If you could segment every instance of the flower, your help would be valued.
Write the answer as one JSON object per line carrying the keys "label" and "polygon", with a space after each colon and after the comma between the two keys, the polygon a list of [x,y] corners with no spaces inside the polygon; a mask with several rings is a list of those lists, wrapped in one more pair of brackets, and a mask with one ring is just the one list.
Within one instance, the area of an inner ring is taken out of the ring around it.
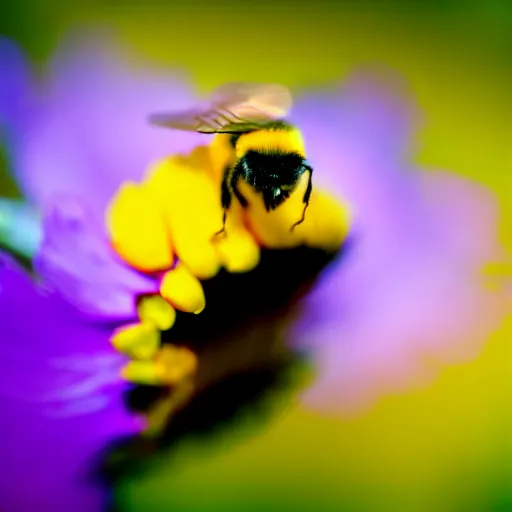
{"label": "flower", "polygon": [[[379,397],[428,384],[443,363],[463,362],[476,356],[489,336],[498,329],[510,311],[510,256],[500,244],[498,235],[499,211],[493,195],[482,186],[447,172],[430,169],[414,170],[407,160],[411,145],[413,115],[394,97],[385,96],[370,83],[355,80],[342,101],[316,100],[302,105],[304,134],[311,147],[311,158],[319,168],[328,168],[330,162],[337,162],[339,172],[324,173],[331,190],[346,195],[355,206],[359,241],[341,267],[328,271],[307,297],[303,306],[304,315],[293,327],[289,335],[291,342],[310,349],[315,355],[319,378],[303,397],[311,407],[344,415],[358,413],[372,405]],[[341,120],[336,133],[336,145],[321,135],[321,123],[327,119]],[[509,270],[499,275],[488,269],[495,264]],[[317,112],[316,122],[306,121],[307,110]]]}
{"label": "flower", "polygon": [[[159,332],[174,325],[177,310],[200,312],[204,309],[206,284],[198,281],[216,275],[222,264],[234,273],[261,267],[259,246],[293,246],[306,241],[315,246],[334,248],[344,240],[350,219],[346,207],[337,208],[323,189],[354,206],[353,250],[328,267],[298,304],[302,314],[277,318],[275,330],[284,332],[289,346],[309,351],[320,373],[305,397],[309,406],[346,412],[373,403],[379,396],[417,383],[423,358],[460,360],[474,353],[507,312],[509,295],[501,288],[489,291],[478,278],[480,269],[486,261],[505,259],[493,229],[497,216],[491,196],[476,185],[443,172],[417,172],[408,162],[414,116],[392,88],[374,86],[366,76],[356,77],[342,89],[304,95],[298,101],[292,118],[302,128],[313,167],[319,207],[312,204],[308,222],[293,240],[282,237],[286,209],[272,218],[255,209],[249,215],[250,230],[244,230],[238,211],[231,220],[235,235],[219,242],[213,251],[207,238],[219,218],[213,195],[218,177],[206,162],[211,154],[198,134],[174,134],[149,128],[143,121],[152,110],[185,106],[194,100],[184,80],[148,69],[127,70],[119,53],[107,54],[104,45],[92,46],[67,44],[50,65],[50,79],[41,90],[29,83],[27,65],[8,41],[0,46],[0,68],[12,70],[0,92],[0,121],[6,129],[13,169],[28,199],[43,216],[42,235],[33,263],[39,282],[31,281],[11,259],[5,259],[0,280],[0,317],[7,381],[33,384],[33,390],[48,388],[50,397],[71,406],[73,414],[96,410],[85,433],[70,421],[46,420],[52,446],[56,446],[52,430],[68,427],[88,441],[73,464],[98,445],[133,427],[132,420],[120,406],[118,372],[125,361],[108,346],[112,331],[114,347],[133,358],[124,371],[127,378],[141,382],[190,385],[189,374],[201,373],[201,357],[214,357],[215,349],[200,349],[198,359],[178,344],[159,350]],[[238,342],[229,344],[230,355],[239,347],[241,359],[229,363],[246,370],[254,361]],[[31,364],[43,373],[29,371],[26,360],[15,366],[11,363],[20,353],[39,356]],[[200,193],[200,216],[187,200],[186,190]],[[265,299],[269,304],[282,285],[279,274],[272,274],[272,292]],[[224,377],[225,369],[201,377],[203,387]],[[255,339],[267,341],[266,322],[265,316]],[[71,387],[61,384],[83,372],[88,376]],[[44,417],[42,410],[25,407],[34,422]],[[282,273],[300,270],[301,258],[292,265],[288,259]],[[164,418],[174,405],[168,400],[154,421]],[[195,325],[207,316],[208,307],[185,325]],[[315,222],[330,223],[335,218],[334,229],[314,229]],[[240,300],[252,305],[250,289],[243,288]],[[18,392],[41,401],[47,394]],[[30,432],[24,432],[22,443],[35,442]],[[16,439],[14,418],[7,439]],[[221,319],[227,328],[237,319]],[[194,389],[185,386],[185,401]],[[189,236],[192,225],[200,236]],[[172,201],[162,197],[163,191],[172,195]]]}
{"label": "flower", "polygon": [[[1,506],[7,510],[27,510],[47,508],[54,510],[100,510],[105,498],[105,490],[88,480],[87,469],[96,453],[118,436],[132,434],[140,429],[140,424],[126,409],[120,398],[122,384],[117,378],[123,359],[111,351],[106,343],[109,334],[101,327],[78,317],[69,303],[57,296],[42,294],[30,276],[10,258],[3,255],[0,264],[0,320],[2,343],[0,349],[2,364],[0,380],[2,390],[0,401],[5,413],[0,429],[2,440],[2,465],[9,470],[0,481]],[[27,484],[29,477],[31,493],[23,492]]]}

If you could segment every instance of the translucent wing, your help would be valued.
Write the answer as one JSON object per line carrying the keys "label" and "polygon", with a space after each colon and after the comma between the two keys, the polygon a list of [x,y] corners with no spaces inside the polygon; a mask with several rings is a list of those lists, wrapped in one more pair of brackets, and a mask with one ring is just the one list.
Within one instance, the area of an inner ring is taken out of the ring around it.
{"label": "translucent wing", "polygon": [[230,83],[217,88],[204,104],[186,111],[165,113],[157,113],[150,116],[150,123],[157,126],[204,133],[232,133],[243,132],[257,128],[266,123],[282,119],[288,114],[292,105],[292,96],[286,87],[276,84],[238,83]]}

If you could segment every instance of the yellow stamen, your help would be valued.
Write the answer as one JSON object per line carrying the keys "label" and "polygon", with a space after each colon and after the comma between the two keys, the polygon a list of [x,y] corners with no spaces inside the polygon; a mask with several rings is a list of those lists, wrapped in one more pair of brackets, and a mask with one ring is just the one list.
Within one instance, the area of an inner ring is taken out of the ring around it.
{"label": "yellow stamen", "polygon": [[164,366],[165,370],[165,378],[167,383],[172,384],[177,384],[185,378],[195,373],[197,369],[197,358],[195,354],[185,347],[179,347],[171,345],[166,345],[161,350],[158,357],[158,362]]}
{"label": "yellow stamen", "polygon": [[121,375],[124,379],[134,383],[150,385],[177,385],[184,379],[194,374],[197,368],[197,357],[189,350],[182,347],[168,346],[164,346],[158,354],[156,360],[152,361],[130,361],[122,370]]}
{"label": "yellow stamen", "polygon": [[131,361],[121,370],[121,377],[130,382],[139,384],[150,385],[166,385],[165,368],[163,364],[152,361]]}
{"label": "yellow stamen", "polygon": [[111,340],[112,345],[120,352],[126,354],[134,359],[144,360],[148,360],[154,357],[157,353],[160,346],[160,333],[154,323],[150,322],[144,322],[137,324],[133,324],[121,327],[115,330]]}
{"label": "yellow stamen", "polygon": [[160,292],[163,298],[165,299],[178,309],[185,312],[192,312],[198,314],[205,308],[205,298],[202,286],[197,278],[196,279],[184,264],[180,263],[174,269],[167,272],[164,276],[160,284]]}
{"label": "yellow stamen", "polygon": [[176,317],[176,311],[172,306],[159,295],[153,295],[151,296],[143,297],[140,302],[137,309],[139,318],[141,322],[154,323],[157,328],[163,331],[170,329],[174,324]]}
{"label": "yellow stamen", "polygon": [[110,234],[112,246],[123,259],[132,266],[140,270],[148,272],[166,269],[172,265],[173,259],[172,249],[162,213],[155,202],[153,197],[144,186],[131,183],[124,183],[120,188],[110,203],[106,216],[108,230]]}
{"label": "yellow stamen", "polygon": [[221,228],[222,212],[220,201],[220,190],[214,185],[207,149],[205,148],[206,153],[197,151],[189,160],[182,157],[174,157],[163,161],[151,168],[147,180],[147,185],[162,206],[162,212],[177,255],[186,265],[194,275],[201,279],[213,277],[220,269],[221,263],[212,244],[212,237]]}

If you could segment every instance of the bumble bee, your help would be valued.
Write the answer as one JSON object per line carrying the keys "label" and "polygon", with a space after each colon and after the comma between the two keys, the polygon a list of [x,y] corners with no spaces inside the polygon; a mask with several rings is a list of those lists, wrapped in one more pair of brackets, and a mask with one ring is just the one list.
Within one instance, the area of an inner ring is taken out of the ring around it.
{"label": "bumble bee", "polygon": [[232,83],[217,88],[204,105],[187,111],[149,116],[152,125],[210,134],[225,137],[232,155],[224,169],[220,192],[222,208],[224,212],[222,228],[216,235],[225,234],[226,217],[234,196],[245,209],[249,204],[238,188],[239,180],[243,180],[261,195],[267,211],[274,210],[285,201],[295,189],[301,177],[308,172],[308,183],[303,198],[304,209],[300,218],[290,227],[291,231],[304,221],[312,190],[312,177],[313,169],[306,159],[305,149],[300,131],[285,119],[291,109],[292,101],[290,92],[284,87],[276,84]]}

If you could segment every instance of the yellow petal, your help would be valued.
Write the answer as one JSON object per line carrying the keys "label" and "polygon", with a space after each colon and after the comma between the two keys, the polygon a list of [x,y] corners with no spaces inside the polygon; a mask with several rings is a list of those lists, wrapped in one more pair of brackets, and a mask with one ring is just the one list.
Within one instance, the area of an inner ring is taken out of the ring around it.
{"label": "yellow petal", "polygon": [[220,269],[221,263],[212,242],[215,233],[221,229],[223,214],[220,201],[220,189],[213,180],[208,155],[208,148],[202,148],[188,158],[182,157],[173,157],[158,163],[150,172],[147,179],[148,186],[155,192],[165,196],[165,202],[162,200],[166,225],[172,239],[174,249],[180,260],[185,263],[192,273],[201,279],[213,277]]}
{"label": "yellow petal", "polygon": [[174,269],[167,272],[164,276],[160,284],[160,292],[163,298],[169,302],[176,308],[182,311],[187,312],[200,313],[205,307],[205,298],[203,289],[198,279],[194,277],[184,264],[180,263]]}
{"label": "yellow petal", "polygon": [[137,308],[139,319],[143,322],[154,323],[160,330],[164,331],[170,329],[174,324],[176,317],[176,312],[172,306],[159,295],[153,295],[151,296],[147,296],[142,298]]}
{"label": "yellow petal", "polygon": [[157,353],[160,345],[160,332],[153,323],[144,323],[133,324],[116,329],[111,339],[111,343],[118,351],[127,355],[135,359],[139,359],[143,360],[150,359]]}
{"label": "yellow petal", "polygon": [[172,250],[162,214],[154,197],[144,186],[131,183],[125,183],[119,189],[108,206],[106,217],[107,227],[114,250],[130,265],[142,271],[149,272],[166,269],[172,266],[173,258]]}

